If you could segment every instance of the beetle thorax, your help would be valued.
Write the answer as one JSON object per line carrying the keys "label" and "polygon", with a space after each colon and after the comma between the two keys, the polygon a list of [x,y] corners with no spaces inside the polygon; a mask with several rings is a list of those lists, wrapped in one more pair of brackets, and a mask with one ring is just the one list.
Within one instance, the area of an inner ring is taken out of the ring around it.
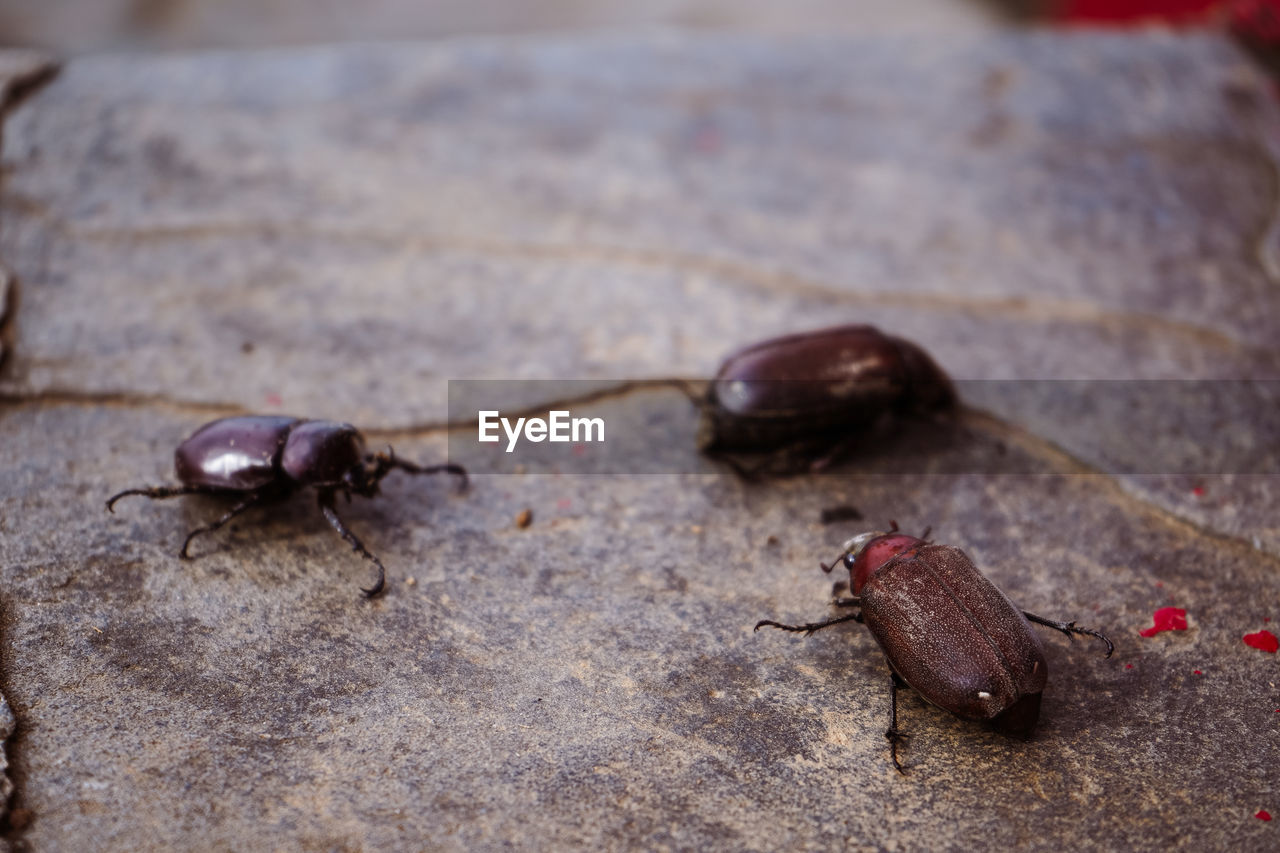
{"label": "beetle thorax", "polygon": [[364,462],[364,447],[360,434],[351,425],[324,421],[305,421],[294,427],[288,437],[281,459],[281,467],[285,474],[295,481],[304,484],[338,483],[347,481],[352,473],[362,469]]}
{"label": "beetle thorax", "polygon": [[854,595],[860,594],[863,587],[880,568],[899,555],[927,543],[923,540],[903,533],[867,533],[853,538],[846,545],[846,562],[851,574],[851,590]]}

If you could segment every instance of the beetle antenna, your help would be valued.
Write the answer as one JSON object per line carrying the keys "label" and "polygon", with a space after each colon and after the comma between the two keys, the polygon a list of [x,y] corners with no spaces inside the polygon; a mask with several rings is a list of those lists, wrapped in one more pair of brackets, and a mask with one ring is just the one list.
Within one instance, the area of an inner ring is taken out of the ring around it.
{"label": "beetle antenna", "polygon": [[823,572],[829,574],[843,561],[845,555],[843,553],[829,564],[825,564],[820,561],[819,566]]}
{"label": "beetle antenna", "polygon": [[925,528],[922,532],[919,538],[922,540],[927,540],[932,530],[932,526],[930,525]]}

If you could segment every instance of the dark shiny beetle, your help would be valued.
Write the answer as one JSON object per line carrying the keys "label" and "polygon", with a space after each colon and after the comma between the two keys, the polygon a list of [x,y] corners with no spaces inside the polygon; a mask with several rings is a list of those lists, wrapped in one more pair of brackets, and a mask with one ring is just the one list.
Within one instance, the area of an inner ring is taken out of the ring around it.
{"label": "dark shiny beetle", "polygon": [[192,494],[220,495],[239,499],[220,519],[189,532],[179,553],[182,558],[189,559],[188,546],[197,535],[216,530],[242,512],[261,503],[283,498],[304,487],[315,487],[319,507],[331,526],[360,554],[375,565],[379,574],[373,587],[361,590],[370,598],[379,594],[385,586],[385,567],[342,522],[334,508],[335,495],[375,497],[381,480],[394,468],[418,475],[446,471],[461,477],[464,488],[468,479],[462,466],[445,464],[422,467],[396,458],[393,452],[367,454],[361,434],[349,424],[291,417],[262,415],[230,417],[207,423],[179,445],[175,452],[175,471],[182,485],[128,489],[112,496],[106,503],[109,512],[120,498],[134,494],[156,499]]}
{"label": "dark shiny beetle", "polygon": [[737,351],[724,362],[707,390],[698,440],[700,449],[709,454],[774,452],[789,449],[801,450],[820,467],[857,440],[856,433],[886,415],[918,414],[955,407],[956,397],[951,381],[923,350],[909,341],[884,334],[870,325],[852,325],[774,338]]}
{"label": "dark shiny beetle", "polygon": [[[888,732],[893,763],[901,771],[896,745],[905,737],[897,730],[896,689],[905,682],[928,701],[964,719],[990,722],[1001,734],[1029,738],[1037,722],[1042,694],[1048,675],[1043,649],[1029,622],[1048,626],[1064,633],[1090,635],[1104,641],[1109,658],[1114,644],[1100,632],[1046,619],[1019,610],[976,567],[963,551],[897,532],[895,524],[891,533],[865,533],[848,541],[841,559],[850,572],[850,587],[854,597],[836,600],[838,606],[859,607],[859,612],[822,622],[795,626],[764,620],[756,624],[809,634],[827,626],[851,620],[864,622],[886,655],[891,671],[891,714]],[[836,563],[822,568],[830,572]]]}

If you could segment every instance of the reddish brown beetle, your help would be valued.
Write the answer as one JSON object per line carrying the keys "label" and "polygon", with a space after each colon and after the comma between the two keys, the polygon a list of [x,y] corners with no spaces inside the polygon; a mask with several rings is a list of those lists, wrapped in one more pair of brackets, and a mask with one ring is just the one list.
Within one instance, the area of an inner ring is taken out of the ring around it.
{"label": "reddish brown beetle", "polygon": [[997,731],[1010,736],[1029,737],[1037,724],[1042,693],[1048,674],[1043,649],[1029,622],[1035,622],[1065,633],[1095,636],[1106,644],[1108,658],[1115,647],[1101,632],[1050,620],[1019,610],[981,573],[963,551],[897,532],[896,523],[890,533],[864,533],[846,542],[841,559],[821,567],[828,572],[841,561],[850,572],[852,598],[836,599],[837,606],[859,607],[859,612],[817,623],[793,626],[762,619],[755,627],[769,626],[807,634],[846,621],[864,622],[886,655],[891,671],[891,723],[887,731],[893,763],[901,773],[896,747],[905,736],[897,729],[896,690],[905,682],[926,700],[962,718],[990,722]]}
{"label": "reddish brown beetle", "polygon": [[886,415],[919,414],[952,408],[957,402],[952,382],[924,351],[911,342],[885,334],[869,325],[849,325],[769,339],[738,351],[725,360],[707,390],[699,433],[699,448],[710,455],[784,452],[807,460],[814,469],[824,466],[859,439],[858,433]]}
{"label": "reddish brown beetle", "polygon": [[375,565],[379,573],[373,587],[361,590],[370,598],[379,594],[385,586],[385,570],[379,559],[347,528],[337,514],[333,503],[337,493],[373,497],[378,493],[380,481],[394,468],[414,474],[449,472],[460,477],[464,488],[468,478],[462,466],[445,464],[421,467],[397,458],[391,450],[378,454],[365,453],[363,436],[350,424],[295,418],[290,416],[233,416],[207,423],[183,442],[175,450],[175,470],[182,485],[128,489],[111,496],[106,505],[109,512],[120,498],[134,494],[159,499],[189,494],[202,494],[240,498],[238,502],[216,521],[189,532],[178,555],[189,560],[188,547],[196,535],[216,530],[249,508],[265,502],[281,499],[306,486],[316,488],[318,505],[328,522],[355,550]]}

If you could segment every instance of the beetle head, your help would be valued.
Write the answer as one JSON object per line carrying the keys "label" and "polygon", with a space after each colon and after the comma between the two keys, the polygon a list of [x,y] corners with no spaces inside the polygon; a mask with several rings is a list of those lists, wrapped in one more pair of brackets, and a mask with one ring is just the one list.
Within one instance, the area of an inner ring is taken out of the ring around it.
{"label": "beetle head", "polygon": [[[857,596],[865,584],[883,565],[905,551],[926,544],[925,540],[895,531],[889,532],[866,532],[849,539],[843,546],[844,552],[840,561],[851,572],[851,592]],[[831,567],[823,567],[828,571],[835,566],[834,562]]]}

